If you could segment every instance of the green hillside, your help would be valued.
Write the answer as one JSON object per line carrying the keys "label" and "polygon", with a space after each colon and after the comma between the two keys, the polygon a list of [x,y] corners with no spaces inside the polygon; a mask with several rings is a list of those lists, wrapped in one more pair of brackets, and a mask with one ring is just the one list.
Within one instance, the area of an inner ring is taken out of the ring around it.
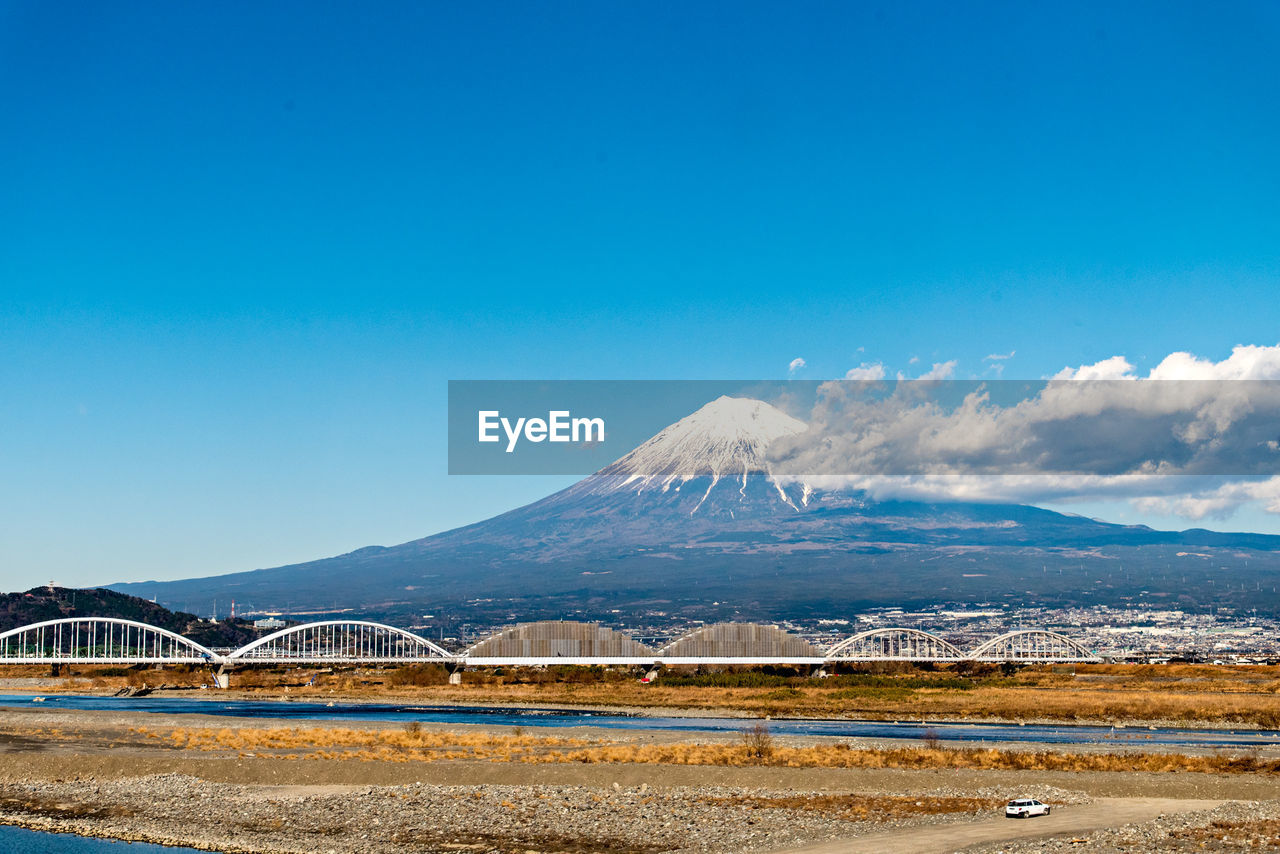
{"label": "green hillside", "polygon": [[250,622],[243,620],[210,622],[188,613],[171,611],[148,600],[105,589],[76,589],[42,586],[24,592],[0,594],[0,632],[26,624],[69,617],[112,617],[134,620],[169,630],[209,647],[237,647],[259,636]]}

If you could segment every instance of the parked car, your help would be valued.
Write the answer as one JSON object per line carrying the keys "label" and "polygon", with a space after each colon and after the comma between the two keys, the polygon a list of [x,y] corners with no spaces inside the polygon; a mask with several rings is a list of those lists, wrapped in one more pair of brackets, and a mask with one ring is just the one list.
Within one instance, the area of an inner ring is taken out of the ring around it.
{"label": "parked car", "polygon": [[1005,811],[1006,818],[1027,818],[1038,815],[1049,815],[1051,810],[1050,806],[1038,800],[1030,798],[1023,798],[1010,801],[1006,806]]}

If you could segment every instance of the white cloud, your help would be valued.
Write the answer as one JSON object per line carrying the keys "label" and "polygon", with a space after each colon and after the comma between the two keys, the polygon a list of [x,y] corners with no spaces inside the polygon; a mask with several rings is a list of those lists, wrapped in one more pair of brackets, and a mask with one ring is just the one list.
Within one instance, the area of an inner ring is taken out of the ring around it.
{"label": "white cloud", "polygon": [[863,364],[846,372],[845,379],[852,381],[878,381],[883,380],[886,374],[884,366],[879,363],[871,364],[863,363]]}
{"label": "white cloud", "polygon": [[1016,354],[1016,350],[1012,350],[1007,354],[990,354],[984,357],[984,361],[998,361],[1010,359]]}
{"label": "white cloud", "polygon": [[1114,356],[1091,365],[1086,365],[1073,369],[1069,367],[1064,368],[1051,378],[1055,380],[1129,380],[1138,378],[1132,374],[1134,367],[1124,356]]}
{"label": "white cloud", "polygon": [[[847,479],[877,495],[1034,502],[1124,498],[1145,507],[1195,518],[1227,514],[1251,501],[1280,514],[1280,381],[1280,347],[1237,347],[1221,362],[1177,352],[1165,358],[1143,378],[1122,355],[1063,371],[1024,394],[1008,399],[1008,388],[971,381],[936,382],[954,373],[955,361],[936,363],[919,381],[875,386],[838,382],[825,383],[808,418],[809,431],[777,442],[770,449],[773,471],[809,481],[822,475]],[[853,380],[884,379],[884,367],[878,363],[855,368],[846,375]]]}
{"label": "white cloud", "polygon": [[806,366],[806,362],[804,358],[798,357],[789,362],[789,372],[794,373]]}
{"label": "white cloud", "polygon": [[816,488],[854,488],[864,490],[878,498],[906,498],[918,500],[956,500],[1022,502],[1070,501],[1110,499],[1153,500],[1175,500],[1187,495],[1214,495],[1225,485],[1223,479],[1188,476],[1141,475],[1020,474],[1014,475],[980,474],[926,474],[922,475],[845,475],[785,476],[789,479],[801,480]]}
{"label": "white cloud", "polygon": [[1133,499],[1132,503],[1141,511],[1178,515],[1188,519],[1221,518],[1227,517],[1244,504],[1258,502],[1267,512],[1280,514],[1280,477],[1224,483],[1190,490],[1183,494],[1174,496],[1163,494],[1144,496]]}
{"label": "white cloud", "polygon": [[[1234,347],[1229,357],[1219,362],[1199,357],[1184,351],[1175,352],[1167,356],[1147,374],[1146,380],[1189,380],[1212,381],[1245,380],[1280,380],[1280,345],[1274,346],[1243,345]],[[1074,379],[1079,380],[1134,379],[1140,378],[1134,373],[1134,367],[1124,356],[1114,356],[1091,365],[1063,369],[1052,377],[1056,380]]]}
{"label": "white cloud", "polygon": [[929,381],[949,379],[953,374],[957,364],[957,360],[949,360],[949,361],[938,363],[934,363],[929,371],[922,375],[919,379]]}
{"label": "white cloud", "polygon": [[1268,347],[1248,345],[1234,347],[1230,357],[1218,363],[1196,357],[1187,352],[1177,352],[1169,355],[1149,373],[1149,378],[1159,380],[1280,380],[1280,346]]}
{"label": "white cloud", "polygon": [[1269,513],[1280,514],[1280,476],[1231,482],[1224,479],[1192,476],[1130,475],[1107,476],[1091,475],[937,475],[903,475],[783,476],[783,481],[800,481],[815,489],[857,489],[865,492],[875,500],[960,501],[1040,504],[1059,502],[1126,500],[1142,512],[1179,516],[1192,520],[1227,518],[1243,505],[1257,502]]}

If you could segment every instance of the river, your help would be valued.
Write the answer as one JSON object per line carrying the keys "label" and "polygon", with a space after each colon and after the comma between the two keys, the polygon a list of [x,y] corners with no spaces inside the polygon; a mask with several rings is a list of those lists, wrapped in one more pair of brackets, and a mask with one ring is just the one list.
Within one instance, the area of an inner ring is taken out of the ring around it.
{"label": "river", "polygon": [[208,854],[191,848],[171,847],[145,843],[133,843],[78,836],[71,834],[58,834],[33,831],[17,827],[0,825],[0,852],[21,852],[25,854],[189,854]]}
{"label": "river", "polygon": [[[624,730],[657,730],[694,733],[737,732],[752,722],[744,718],[647,716],[571,709],[554,709],[373,703],[325,703],[294,701],[253,701],[156,697],[127,698],[62,694],[46,696],[40,706],[94,711],[139,712],[328,721],[420,721],[426,723],[500,725],[554,728],[586,726]],[[774,735],[920,740],[931,735],[943,741],[986,742],[1025,742],[1046,744],[1131,744],[1135,746],[1228,747],[1280,747],[1280,731],[1247,729],[1135,728],[1054,724],[969,723],[843,720],[775,719],[767,723]],[[0,695],[0,707],[34,707],[33,695]]]}

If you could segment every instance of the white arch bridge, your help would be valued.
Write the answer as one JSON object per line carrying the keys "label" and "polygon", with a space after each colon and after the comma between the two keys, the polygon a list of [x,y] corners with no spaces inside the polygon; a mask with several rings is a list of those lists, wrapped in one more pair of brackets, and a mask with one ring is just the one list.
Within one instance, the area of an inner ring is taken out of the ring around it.
{"label": "white arch bridge", "polygon": [[440,663],[450,667],[568,665],[594,666],[731,665],[755,666],[778,665],[822,667],[834,664],[883,661],[923,662],[1062,663],[1101,661],[1100,657],[1078,642],[1059,633],[1041,629],[1019,629],[991,639],[967,651],[938,636],[911,628],[881,628],[856,634],[825,649],[775,626],[746,623],[723,623],[701,627],[656,650],[620,632],[593,623],[554,621],[522,624],[499,632],[461,652],[453,653],[420,636],[392,626],[361,620],[339,620],[308,623],[281,629],[234,650],[213,650],[174,632],[140,622],[116,618],[79,617],[51,620],[23,626],[0,633],[0,664],[164,665],[191,664],[225,667],[237,665],[296,665]]}

